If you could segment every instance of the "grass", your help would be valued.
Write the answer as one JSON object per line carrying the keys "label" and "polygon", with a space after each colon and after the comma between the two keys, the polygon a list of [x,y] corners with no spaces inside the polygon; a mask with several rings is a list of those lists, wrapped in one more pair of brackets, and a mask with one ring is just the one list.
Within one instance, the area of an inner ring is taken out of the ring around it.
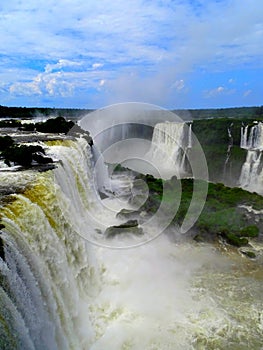
{"label": "grass", "polygon": [[[202,212],[194,226],[199,234],[209,234],[212,236],[223,236],[227,242],[233,245],[238,246],[246,245],[248,241],[246,237],[250,238],[259,236],[259,229],[257,225],[251,225],[247,217],[239,207],[241,205],[248,205],[257,210],[263,209],[263,200],[261,196],[255,193],[251,193],[239,188],[231,188],[219,183],[220,184],[209,183],[207,196],[205,205]],[[176,181],[180,181],[173,178],[165,183],[166,192],[169,194],[163,197],[163,181],[160,179],[156,179],[148,175],[144,177],[149,187],[149,197],[140,210],[144,210],[153,215],[159,207],[162,200],[173,203],[172,202],[176,193],[172,191]],[[189,207],[192,198],[193,186],[193,179],[184,179],[180,180],[182,188],[182,194],[179,208],[173,220],[173,224],[182,224]],[[144,176],[140,174],[141,179]],[[171,190],[169,192],[169,185]]]}

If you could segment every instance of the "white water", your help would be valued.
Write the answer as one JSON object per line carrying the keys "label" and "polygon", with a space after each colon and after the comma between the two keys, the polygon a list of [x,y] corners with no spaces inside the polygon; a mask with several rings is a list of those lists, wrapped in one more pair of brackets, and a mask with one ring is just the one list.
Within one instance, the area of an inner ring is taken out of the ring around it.
{"label": "white water", "polygon": [[93,145],[92,150],[92,155],[94,171],[94,181],[96,184],[96,188],[101,191],[106,191],[104,190],[110,189],[111,185],[110,185],[108,168],[105,164],[102,155],[96,145]]}
{"label": "white water", "polygon": [[241,128],[241,148],[263,150],[263,122],[259,122],[253,126],[249,129],[248,130],[249,126],[248,125],[244,127]]}
{"label": "white water", "polygon": [[[227,180],[227,169],[230,157],[231,157],[231,152],[233,145],[233,137],[231,132],[231,128],[233,124],[231,124],[230,127],[229,126],[227,130],[228,134],[228,138],[229,138],[227,151],[226,156],[225,162],[224,162],[223,179],[225,182],[226,184]],[[241,139],[241,144],[242,142],[242,137]]]}
{"label": "white water", "polygon": [[0,349],[73,350],[116,350],[237,349],[261,349],[263,324],[262,305],[262,272],[257,266],[234,254],[227,256],[211,246],[190,244],[181,239],[171,242],[165,234],[149,243],[133,249],[109,249],[94,245],[85,239],[97,234],[94,229],[116,222],[114,209],[106,210],[96,193],[92,179],[91,153],[85,141],[81,139],[77,143],[55,144],[50,147],[49,154],[54,154],[62,161],[56,170],[38,174],[28,180],[33,186],[24,193],[13,195],[14,201],[6,204],[1,210],[2,220],[5,226],[4,232],[1,236],[5,243],[5,262],[0,259],[0,316]]}
{"label": "white water", "polygon": [[191,123],[189,128],[186,123],[178,123],[166,122],[164,123],[159,123],[155,125],[150,149],[147,156],[152,163],[154,168],[161,169],[166,176],[168,178],[175,175],[179,178],[186,174],[186,157],[187,149],[192,147],[192,140]]}
{"label": "white water", "polygon": [[263,194],[263,159],[262,155],[263,149],[263,122],[258,122],[260,123],[256,124],[249,129],[248,130],[248,126],[242,127],[241,132],[241,142],[240,147],[247,149],[247,155],[245,163],[243,164],[239,181],[241,187],[250,191],[254,191],[260,194]]}

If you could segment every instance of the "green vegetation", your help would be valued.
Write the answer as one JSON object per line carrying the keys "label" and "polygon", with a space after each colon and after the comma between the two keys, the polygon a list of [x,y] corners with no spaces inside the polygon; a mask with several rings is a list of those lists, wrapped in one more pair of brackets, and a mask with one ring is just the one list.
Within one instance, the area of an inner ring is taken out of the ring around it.
{"label": "green vegetation", "polygon": [[36,131],[34,130],[44,133],[65,133],[69,132],[71,128],[75,125],[74,122],[70,121],[66,121],[65,118],[61,117],[56,117],[58,118],[51,118],[44,122],[35,123],[25,124],[21,126],[21,130],[28,131]]}
{"label": "green vegetation", "polygon": [[[232,123],[232,121],[228,119],[221,119],[215,120],[209,119],[207,120],[194,120],[192,126],[192,130],[198,139],[201,144],[201,145],[222,144],[227,145],[229,140],[228,133],[228,128]],[[238,125],[240,131],[240,124],[239,126]],[[239,137],[239,141],[240,143],[240,139]]]}
{"label": "green vegetation", "polygon": [[13,107],[1,106],[0,104],[0,118],[12,118],[27,119],[31,119],[36,117],[40,115],[43,116],[47,116],[47,117],[51,115],[68,118],[74,119],[80,116],[83,116],[92,111],[91,109],[81,109],[53,108],[43,108],[35,107],[31,108],[21,107]]}
{"label": "green vegetation", "polygon": [[200,109],[178,110],[174,110],[174,112],[183,118],[186,116],[189,118],[189,116],[193,119],[197,119],[220,118],[238,118],[245,119],[263,117],[263,106],[257,107],[259,106],[254,106],[256,107],[239,107],[231,108],[209,109]]}
{"label": "green vegetation", "polygon": [[[204,151],[207,161],[210,181],[217,182],[223,182],[231,186],[237,185],[243,163],[246,157],[246,150],[240,148],[241,131],[242,125],[254,126],[254,120],[263,121],[263,106],[259,107],[215,109],[205,110],[175,111],[180,115],[186,115],[193,119],[192,128]],[[200,241],[222,238],[230,244],[237,246],[247,245],[249,239],[258,236],[263,227],[263,219],[258,220],[256,225],[252,225],[253,221],[247,214],[246,210],[241,208],[240,205],[249,205],[256,209],[263,209],[262,197],[254,193],[250,193],[236,187],[231,188],[219,183],[209,183],[207,200],[203,210],[193,228],[195,232],[195,240]],[[0,117],[13,118],[24,118],[31,119],[39,114],[46,116],[55,115],[59,117],[39,123],[22,124],[14,119],[4,121],[5,127],[17,127],[25,131],[37,131],[47,133],[67,133],[72,134],[81,132],[73,122],[66,121],[62,116],[75,118],[85,114],[91,110],[28,108],[0,107]],[[43,148],[39,146],[16,145],[9,136],[0,137],[0,153],[8,165],[12,162],[26,166],[30,166],[33,161],[44,163],[51,160],[45,156]],[[152,215],[157,211],[162,200],[170,204],[176,195],[175,190],[177,182],[176,177],[164,182],[149,175],[138,175],[136,179],[142,179],[147,182],[149,189],[149,197],[139,210]],[[189,179],[180,180],[182,188],[182,195],[179,208],[172,224],[182,224],[192,198],[193,186],[193,180]],[[195,143],[189,151],[189,159],[197,157]],[[127,219],[135,213],[122,213]],[[121,166],[117,165],[114,171],[124,171]],[[163,199],[163,185],[165,185],[167,195]],[[87,132],[90,145],[92,145],[92,140]]]}
{"label": "green vegetation", "polygon": [[239,237],[232,233],[228,232],[224,234],[224,236],[229,244],[233,245],[234,246],[239,247],[247,245],[249,243],[248,239],[243,237]]}
{"label": "green vegetation", "polygon": [[[241,173],[241,169],[246,157],[246,150],[240,148],[241,134],[241,129],[243,125],[249,125],[249,129],[254,123],[255,119],[260,121],[263,117],[259,118],[256,114],[254,119],[250,118],[245,119],[239,118],[234,119],[229,118],[193,120],[192,129],[199,142],[201,145],[205,155],[208,167],[210,181],[215,182],[223,182],[230,186],[233,186],[237,185]],[[198,156],[195,145],[193,147],[190,151],[189,154],[190,159],[196,159]]]}
{"label": "green vegetation", "polygon": [[[263,209],[263,201],[261,196],[255,193],[251,193],[239,188],[231,188],[219,183],[220,184],[209,183],[207,198],[204,208],[193,228],[195,235],[194,239],[197,241],[208,241],[217,239],[220,237],[224,238],[229,244],[240,247],[248,244],[248,238],[258,237],[260,228],[256,225],[251,225],[251,217],[246,214],[246,210],[242,209],[241,205],[250,205],[254,209]],[[145,211],[150,215],[154,214],[158,209],[163,199],[163,181],[159,179],[154,179],[151,175],[144,176],[139,174],[138,178],[144,178],[149,188],[149,196],[147,200],[140,209],[140,211]],[[180,180],[182,188],[182,195],[179,208],[172,223],[181,225],[187,212],[192,198],[193,186],[193,179],[184,179]],[[173,196],[175,195],[172,190],[177,180],[174,178],[164,182],[164,184],[167,188],[171,187],[170,195]],[[263,219],[259,223],[261,230],[263,227]],[[164,199],[169,201],[169,197]]]}
{"label": "green vegetation", "polygon": [[[200,109],[178,110],[173,110],[176,114],[183,118],[194,119],[223,118],[244,119],[263,118],[263,106],[255,106],[253,107],[239,107],[231,108],[209,109]],[[34,107],[30,108],[26,107],[9,107],[0,105],[0,118],[12,118],[27,119],[31,119],[39,115],[46,116],[54,115],[55,116],[60,116],[73,119],[83,116],[93,111],[93,109],[60,108],[44,108]]]}
{"label": "green vegetation", "polygon": [[246,256],[251,259],[255,259],[256,258],[256,254],[254,252],[250,251],[242,251],[241,249],[241,253],[245,255]]}
{"label": "green vegetation", "polygon": [[198,139],[201,145],[228,145],[230,139],[228,133],[228,129],[230,132],[232,137],[233,145],[239,146],[241,137],[241,126],[246,125],[252,126],[255,120],[259,121],[263,120],[263,116],[261,117],[255,114],[254,118],[240,118],[242,117],[234,118],[206,119],[194,120],[192,125],[192,129],[194,133]]}
{"label": "green vegetation", "polygon": [[246,227],[241,230],[240,235],[246,237],[258,237],[259,233],[259,228],[255,225],[251,225]]}

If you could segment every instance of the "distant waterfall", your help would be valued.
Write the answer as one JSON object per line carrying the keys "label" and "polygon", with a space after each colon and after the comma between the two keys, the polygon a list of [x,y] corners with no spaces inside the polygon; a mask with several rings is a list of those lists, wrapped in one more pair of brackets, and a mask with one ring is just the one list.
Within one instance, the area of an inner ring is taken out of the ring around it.
{"label": "distant waterfall", "polygon": [[223,180],[226,181],[227,173],[227,169],[230,157],[231,157],[231,152],[233,145],[233,138],[231,129],[233,125],[233,123],[228,127],[227,131],[228,133],[229,143],[228,141],[228,146],[227,150],[226,157],[224,164],[223,176]]}
{"label": "distant waterfall", "polygon": [[188,143],[187,147],[190,148],[192,148],[192,123],[190,123],[188,131]]}
{"label": "distant waterfall", "polygon": [[241,127],[241,138],[240,147],[243,148],[247,148],[247,139],[248,129],[248,125]]}
{"label": "distant waterfall", "polygon": [[153,133],[151,147],[148,153],[149,159],[153,161],[153,162],[157,168],[161,167],[162,169],[166,170],[167,178],[175,175],[180,178],[186,174],[186,158],[187,150],[192,147],[192,136],[191,125],[188,127],[186,123],[165,122],[156,124]]}
{"label": "distant waterfall", "polygon": [[241,187],[248,190],[257,192],[261,194],[263,193],[263,159],[262,155],[263,149],[263,122],[258,122],[260,123],[254,125],[249,129],[249,125],[241,127],[241,140],[240,147],[246,149],[247,149],[247,155],[245,163],[243,164],[239,181]]}
{"label": "distant waterfall", "polygon": [[263,122],[258,122],[260,123],[256,124],[249,129],[249,125],[241,127],[241,141],[240,146],[241,148],[250,149],[256,149],[263,150]]}

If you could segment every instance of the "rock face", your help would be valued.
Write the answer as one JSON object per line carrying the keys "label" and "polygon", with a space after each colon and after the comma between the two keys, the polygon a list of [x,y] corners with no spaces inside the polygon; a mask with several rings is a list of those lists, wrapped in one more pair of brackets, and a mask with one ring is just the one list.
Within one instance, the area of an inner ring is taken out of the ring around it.
{"label": "rock face", "polygon": [[82,135],[82,137],[84,137],[90,146],[93,146],[93,141],[92,137],[91,137],[89,132],[82,129],[79,125],[75,124],[69,131],[67,135],[75,137],[79,137],[77,136]]}
{"label": "rock face", "polygon": [[112,226],[108,227],[104,233],[107,238],[112,238],[116,236],[116,235],[125,234],[141,235],[144,233],[143,232],[142,228],[138,227],[138,221],[136,220],[128,220],[128,221],[120,225]]}

